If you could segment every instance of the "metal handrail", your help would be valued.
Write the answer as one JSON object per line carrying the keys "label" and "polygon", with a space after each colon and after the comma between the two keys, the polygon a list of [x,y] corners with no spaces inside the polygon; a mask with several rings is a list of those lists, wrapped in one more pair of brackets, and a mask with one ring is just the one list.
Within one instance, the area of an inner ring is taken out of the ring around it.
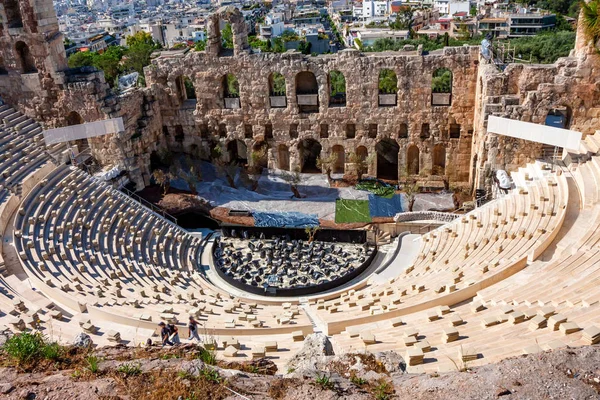
{"label": "metal handrail", "polygon": [[124,192],[130,197],[159,214],[165,218],[167,218],[176,224],[177,224],[177,218],[167,212],[162,208],[150,202],[138,195],[134,192],[124,187],[120,189]]}

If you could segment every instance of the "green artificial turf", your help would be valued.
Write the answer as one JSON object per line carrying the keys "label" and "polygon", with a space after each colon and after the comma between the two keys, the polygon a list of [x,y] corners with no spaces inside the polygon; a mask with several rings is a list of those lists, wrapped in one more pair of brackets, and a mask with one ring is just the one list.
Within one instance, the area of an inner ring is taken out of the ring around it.
{"label": "green artificial turf", "polygon": [[369,209],[369,201],[367,200],[337,199],[336,202],[336,206],[335,223],[340,223],[372,222]]}

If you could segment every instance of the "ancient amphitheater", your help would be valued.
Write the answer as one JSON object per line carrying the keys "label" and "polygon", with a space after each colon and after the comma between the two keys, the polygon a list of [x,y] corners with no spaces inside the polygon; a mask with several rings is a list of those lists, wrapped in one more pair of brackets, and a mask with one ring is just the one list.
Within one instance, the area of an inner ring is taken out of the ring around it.
{"label": "ancient amphitheater", "polygon": [[[293,52],[282,54],[250,54],[239,14],[224,8],[212,18],[206,52],[162,52],[147,69],[147,86],[116,95],[108,89],[101,72],[68,69],[50,0],[21,1],[22,26],[3,25],[0,31],[4,75],[0,75],[0,95],[6,104],[0,107],[0,228],[1,232],[0,324],[15,332],[36,329],[58,341],[69,342],[80,332],[88,332],[97,346],[119,342],[136,346],[151,338],[158,342],[157,322],[177,322],[186,338],[188,315],[196,315],[206,335],[216,340],[218,358],[246,359],[266,356],[282,367],[301,348],[306,335],[318,331],[328,335],[336,353],[393,350],[403,354],[411,372],[453,370],[460,359],[476,366],[519,354],[600,342],[600,136],[594,132],[599,125],[598,56],[580,32],[574,53],[552,65],[494,65],[480,56],[478,47],[449,48],[426,55],[418,49],[402,53],[367,55],[348,49],[337,55],[309,57]],[[150,183],[150,155],[162,148],[203,155],[217,144],[234,158],[241,147],[267,146],[266,165],[283,169],[304,168],[306,144],[317,144],[321,152],[363,148],[366,153],[381,153],[381,142],[393,148],[397,156],[377,155],[368,171],[375,176],[395,165],[398,172],[413,156],[419,169],[455,164],[459,180],[482,189],[492,187],[489,171],[505,169],[512,174],[514,189],[422,236],[410,235],[397,240],[373,261],[381,265],[403,263],[406,267],[393,276],[378,270],[321,293],[283,298],[260,296],[227,286],[215,277],[214,236],[199,237],[190,233],[102,181],[60,161],[61,145],[44,146],[43,129],[120,117],[126,122],[123,132],[88,139],[93,156],[104,166],[121,166],[139,189]],[[555,108],[568,109],[570,129],[584,133],[578,151],[563,151],[560,162],[547,163],[542,145],[486,132],[490,114],[538,124]],[[434,70],[443,67],[453,70],[453,92],[442,106],[432,100],[431,77]],[[327,75],[335,69],[346,74],[347,94],[344,106],[330,105]],[[379,70],[390,69],[398,75],[398,93],[391,102],[376,91]],[[219,17],[232,21],[235,35],[234,55],[221,54],[217,26]],[[269,89],[269,74],[279,72],[287,79],[282,108],[272,107]],[[222,78],[227,73],[239,74],[240,94],[233,101],[223,93]],[[187,99],[180,88],[183,76],[192,79],[198,99]],[[413,247],[414,258],[394,251],[395,246]],[[3,22],[16,16],[0,8]]]}

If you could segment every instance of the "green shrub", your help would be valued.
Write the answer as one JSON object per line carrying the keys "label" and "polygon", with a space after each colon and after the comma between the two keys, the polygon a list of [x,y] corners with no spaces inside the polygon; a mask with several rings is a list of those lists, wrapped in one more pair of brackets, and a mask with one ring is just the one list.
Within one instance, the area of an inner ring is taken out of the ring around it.
{"label": "green shrub", "polygon": [[205,364],[212,365],[216,365],[217,363],[216,352],[212,350],[200,349],[200,351],[197,357],[199,359],[205,363]]}
{"label": "green shrub", "polygon": [[141,369],[141,364],[137,363],[138,364],[128,363],[123,363],[125,364],[121,364],[117,369],[117,372],[123,373],[127,376],[132,376],[141,374],[142,370]]}
{"label": "green shrub", "polygon": [[373,392],[374,395],[376,400],[388,400],[394,392],[394,390],[390,383],[384,380],[381,380],[378,385],[375,386]]}
{"label": "green shrub", "polygon": [[328,376],[324,374],[322,375],[318,374],[316,378],[315,377],[315,382],[323,389],[332,389],[334,385],[329,376]]}
{"label": "green shrub", "polygon": [[53,342],[55,343],[45,343],[41,350],[42,356],[42,358],[50,360],[58,360],[64,354],[64,350],[63,346],[59,345],[60,344]]}
{"label": "green shrub", "polygon": [[222,379],[220,375],[217,370],[210,368],[206,367],[200,370],[200,377],[209,381],[217,383],[220,383]]}
{"label": "green shrub", "polygon": [[360,387],[361,386],[365,385],[367,382],[368,381],[363,378],[358,377],[355,375],[353,375],[350,379],[351,382],[355,385]]}
{"label": "green shrub", "polygon": [[55,342],[48,343],[43,335],[37,333],[33,334],[28,332],[24,332],[13,336],[4,344],[3,348],[10,357],[16,360],[19,365],[23,365],[31,363],[41,359],[54,360],[58,360],[64,353],[64,348]]}
{"label": "green shrub", "polygon": [[86,369],[95,374],[99,371],[99,364],[100,360],[97,356],[93,355],[91,355],[86,358],[86,365],[87,363]]}

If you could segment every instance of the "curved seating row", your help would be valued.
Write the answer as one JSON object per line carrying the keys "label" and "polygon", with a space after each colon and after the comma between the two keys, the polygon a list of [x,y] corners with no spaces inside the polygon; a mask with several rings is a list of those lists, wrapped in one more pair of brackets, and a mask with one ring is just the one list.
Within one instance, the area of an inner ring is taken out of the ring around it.
{"label": "curved seating row", "polygon": [[264,336],[283,335],[293,344],[292,333],[299,331],[303,335],[312,331],[312,324],[302,309],[297,306],[265,305],[241,301],[233,296],[213,289],[199,274],[203,241],[137,203],[124,194],[72,167],[62,166],[44,180],[29,193],[15,217],[15,247],[25,271],[35,286],[69,312],[89,331],[95,331],[105,322],[131,328],[155,329],[159,320],[179,323],[184,334],[187,330],[187,317],[194,314],[207,336],[253,336],[254,342]]}

